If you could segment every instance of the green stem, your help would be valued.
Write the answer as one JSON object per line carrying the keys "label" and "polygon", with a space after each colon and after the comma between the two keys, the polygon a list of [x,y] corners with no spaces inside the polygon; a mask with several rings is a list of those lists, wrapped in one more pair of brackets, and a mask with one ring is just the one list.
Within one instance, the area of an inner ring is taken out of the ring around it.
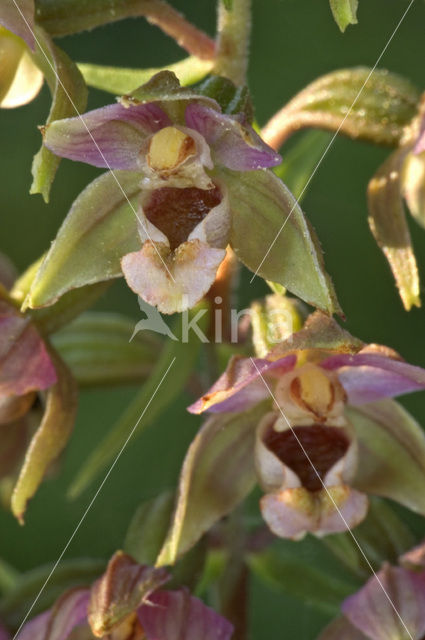
{"label": "green stem", "polygon": [[208,60],[214,58],[215,44],[210,37],[186,20],[184,16],[177,11],[164,0],[77,0],[36,0],[36,14],[37,22],[53,36],[61,36],[68,35],[114,22],[125,18],[143,16],[151,23],[157,26],[174,39],[191,54],[203,59]]}
{"label": "green stem", "polygon": [[251,0],[233,0],[232,5],[230,9],[226,8],[223,0],[219,0],[218,19],[218,34],[215,72],[232,80],[237,86],[241,86],[246,83],[246,76],[248,63],[249,43],[251,28]]}

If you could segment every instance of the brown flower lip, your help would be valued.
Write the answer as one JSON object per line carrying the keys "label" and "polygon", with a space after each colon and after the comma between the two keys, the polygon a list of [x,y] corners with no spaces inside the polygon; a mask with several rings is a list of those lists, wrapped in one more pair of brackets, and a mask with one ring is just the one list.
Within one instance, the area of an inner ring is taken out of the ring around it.
{"label": "brown flower lip", "polygon": [[340,428],[314,424],[310,426],[298,426],[279,433],[270,427],[264,438],[264,445],[277,456],[281,462],[291,469],[299,478],[304,488],[311,492],[320,491],[323,487],[324,479],[327,473],[346,453],[350,444],[346,435]]}

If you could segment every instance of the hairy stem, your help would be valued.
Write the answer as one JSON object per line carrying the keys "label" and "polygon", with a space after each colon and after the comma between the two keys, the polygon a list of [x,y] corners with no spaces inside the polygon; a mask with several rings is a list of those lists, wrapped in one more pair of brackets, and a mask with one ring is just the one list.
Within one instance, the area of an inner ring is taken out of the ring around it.
{"label": "hairy stem", "polygon": [[164,0],[56,0],[52,2],[45,0],[37,0],[36,7],[37,22],[42,26],[53,36],[63,36],[68,35],[114,22],[125,18],[143,16],[151,23],[159,27],[168,35],[177,41],[179,45],[190,53],[202,59],[209,60],[214,58],[215,50],[215,43],[209,36],[189,22],[186,18]]}
{"label": "hairy stem", "polygon": [[233,0],[232,9],[227,9],[222,0],[219,0],[218,19],[218,34],[215,72],[230,79],[238,86],[245,84],[248,63],[249,41],[251,29],[251,0]]}

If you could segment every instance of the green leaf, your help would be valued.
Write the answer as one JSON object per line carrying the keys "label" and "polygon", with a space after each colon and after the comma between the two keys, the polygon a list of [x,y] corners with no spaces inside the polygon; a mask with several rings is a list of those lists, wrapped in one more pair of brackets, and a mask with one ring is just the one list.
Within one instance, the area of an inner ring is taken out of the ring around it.
{"label": "green leaf", "polygon": [[360,491],[390,498],[425,516],[425,434],[410,414],[396,402],[391,400],[384,400],[357,407],[347,407],[346,412],[355,429],[359,443],[359,465],[357,474],[353,484]]}
{"label": "green leaf", "polygon": [[142,381],[149,375],[162,344],[160,340],[150,332],[137,333],[131,341],[135,326],[135,321],[119,314],[101,312],[86,312],[52,337],[52,342],[68,366],[80,386],[89,387],[127,384]]}
{"label": "green leaf", "polygon": [[344,32],[346,28],[349,24],[357,24],[357,18],[358,0],[330,0],[330,4],[331,8],[334,18],[338,25],[341,31]]}
{"label": "green leaf", "polygon": [[421,93],[407,80],[401,76],[379,69],[373,71],[365,66],[356,68],[338,70],[325,75],[314,81],[292,99],[281,112],[282,127],[285,131],[285,136],[303,127],[314,127],[338,132],[355,139],[363,139],[379,144],[394,146],[398,144],[403,134],[404,128],[416,115]]}
{"label": "green leaf", "polygon": [[410,310],[412,306],[420,306],[420,287],[418,270],[407,221],[402,198],[400,174],[402,165],[408,151],[405,147],[402,147],[389,156],[370,181],[368,188],[369,225],[378,245],[382,250],[389,263],[397,285],[401,299],[406,310]]}
{"label": "green leaf", "polygon": [[282,152],[283,160],[281,164],[274,169],[274,173],[285,183],[299,203],[300,203],[311,180],[312,175],[317,165],[327,148],[331,139],[331,135],[323,131],[313,130],[304,133],[299,141],[291,148],[289,152],[285,153],[285,148]]}
{"label": "green leaf", "polygon": [[112,279],[121,276],[120,257],[141,247],[137,230],[137,212],[140,176],[139,172],[116,171],[103,174],[86,187],[74,202],[34,280],[26,302],[27,306],[33,308],[51,305],[65,293],[72,289]]}
{"label": "green leaf", "polygon": [[329,615],[334,615],[339,612],[342,600],[352,593],[356,588],[348,582],[344,582],[330,575],[311,566],[304,561],[297,559],[296,555],[272,547],[266,551],[248,556],[248,564],[254,574],[273,589],[297,597],[304,603],[308,604]]}
{"label": "green leaf", "polygon": [[197,83],[209,73],[213,65],[211,61],[202,60],[192,56],[178,62],[162,68],[136,69],[113,67],[91,64],[79,63],[78,67],[84,79],[89,86],[117,95],[128,94],[147,82],[156,74],[166,69],[172,72],[176,75],[182,86],[193,84]]}
{"label": "green leaf", "polygon": [[[46,124],[56,120],[77,115],[85,110],[87,102],[87,89],[83,78],[77,67],[68,56],[53,43],[48,35],[42,29],[36,28],[37,46],[34,56],[34,60],[44,74],[52,95],[52,104]],[[32,166],[33,182],[29,193],[41,193],[46,203],[48,201],[52,183],[61,159],[42,145],[40,150],[34,157]]]}
{"label": "green leaf", "polygon": [[51,352],[58,378],[57,382],[46,391],[46,404],[42,420],[29,445],[11,498],[11,510],[20,523],[24,524],[24,516],[28,502],[35,494],[46,472],[62,451],[69,440],[74,424],[77,407],[77,387],[67,368],[57,354]]}
{"label": "green leaf", "polygon": [[167,491],[154,498],[139,505],[131,521],[125,539],[123,550],[130,555],[141,564],[154,565],[168,530],[170,523],[174,505],[174,491]]}
{"label": "green leaf", "polygon": [[[134,433],[133,442],[136,437],[140,436],[144,429],[154,422],[165,408],[170,405],[181,392],[192,372],[192,368],[198,353],[200,345],[198,337],[193,332],[188,335],[188,342],[182,342],[178,340],[168,340],[165,344],[149,377],[123,415],[83,464],[69,491],[69,495],[73,498],[77,497],[98,475],[108,467],[120,451],[133,429],[141,422]],[[178,368],[178,375],[172,370],[170,375],[165,377],[172,366]],[[199,307],[192,310],[191,314],[195,314],[199,311]]]}
{"label": "green leaf", "polygon": [[265,279],[277,282],[305,301],[329,313],[339,312],[340,310],[331,280],[324,268],[322,254],[315,235],[292,194],[278,178],[270,171],[252,171],[242,173],[221,169],[215,171],[227,186],[232,217],[231,244],[238,258],[250,269]]}
{"label": "green leaf", "polygon": [[104,570],[105,562],[98,559],[75,558],[71,559],[63,559],[53,572],[54,565],[51,563],[38,567],[20,575],[14,588],[0,600],[0,617],[12,628],[17,628],[22,621],[22,612],[27,610],[34,604],[31,614],[35,615],[51,607],[55,600],[67,590],[74,587],[89,586]]}
{"label": "green leaf", "polygon": [[267,411],[263,402],[248,411],[241,413],[216,415],[208,418],[190,446],[181,471],[176,507],[171,526],[166,540],[157,561],[158,565],[174,564],[179,557],[193,546],[216,522],[229,513],[247,496],[254,486],[256,479],[254,460],[255,431],[262,416]]}
{"label": "green leaf", "polygon": [[233,8],[233,0],[222,0],[224,6],[226,10],[231,11]]}

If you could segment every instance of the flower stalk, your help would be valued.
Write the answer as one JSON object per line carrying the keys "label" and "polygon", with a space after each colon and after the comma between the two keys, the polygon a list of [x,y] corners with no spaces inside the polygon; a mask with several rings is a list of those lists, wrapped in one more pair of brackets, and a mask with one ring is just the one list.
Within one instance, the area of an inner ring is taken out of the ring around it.
{"label": "flower stalk", "polygon": [[245,84],[248,64],[249,43],[251,28],[251,0],[234,0],[230,9],[226,7],[224,2],[219,2],[218,15],[218,33],[215,72],[230,79],[238,86]]}

